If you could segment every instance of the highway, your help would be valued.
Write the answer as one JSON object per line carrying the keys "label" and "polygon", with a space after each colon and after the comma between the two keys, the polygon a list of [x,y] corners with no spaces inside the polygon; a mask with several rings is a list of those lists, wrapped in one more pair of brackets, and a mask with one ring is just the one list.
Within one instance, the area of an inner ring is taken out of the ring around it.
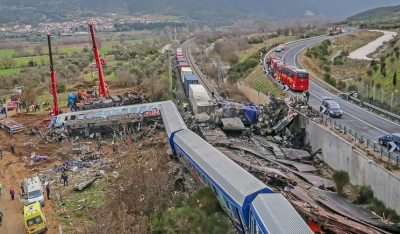
{"label": "highway", "polygon": [[[309,90],[310,94],[310,98],[309,103],[314,107],[318,109],[322,101],[322,97],[327,96],[332,97],[332,99],[339,103],[343,111],[343,117],[337,120],[346,126],[356,131],[369,139],[377,142],[378,136],[400,131],[400,125],[390,121],[376,114],[370,112],[360,107],[338,97],[322,88],[312,81],[310,80]],[[276,54],[284,58],[287,65],[299,66],[296,59],[303,49],[304,49],[315,43],[320,42],[326,39],[332,39],[332,36],[325,36],[323,37],[315,38],[310,40],[287,45],[285,50]]]}

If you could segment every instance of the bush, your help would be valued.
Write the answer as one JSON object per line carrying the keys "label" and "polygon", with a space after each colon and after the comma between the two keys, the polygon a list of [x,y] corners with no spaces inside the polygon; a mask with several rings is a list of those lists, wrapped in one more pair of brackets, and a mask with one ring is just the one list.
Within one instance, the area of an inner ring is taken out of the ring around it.
{"label": "bush", "polygon": [[357,88],[355,84],[350,85],[348,87],[348,91],[357,91]]}
{"label": "bush", "polygon": [[370,77],[373,73],[372,70],[368,69],[370,70],[367,70],[367,73]]}
{"label": "bush", "polygon": [[373,197],[373,193],[374,195],[372,188],[369,186],[357,186],[356,188],[358,195],[356,200],[355,203],[360,205],[365,204],[369,204],[371,201]]}
{"label": "bush", "polygon": [[248,58],[250,59],[247,59],[243,62],[242,67],[242,69],[240,70],[244,71],[249,70],[247,69],[253,68],[259,64],[257,63],[259,63],[257,59],[253,58]]}
{"label": "bush", "polygon": [[310,58],[314,57],[313,56],[313,53],[311,51],[307,51],[305,54],[305,56],[309,57]]}
{"label": "bush", "polygon": [[247,42],[250,44],[259,44],[264,42],[263,38],[261,37],[251,37],[249,41]]}
{"label": "bush", "polygon": [[342,195],[343,194],[343,190],[345,186],[349,183],[350,179],[348,172],[347,172],[343,170],[338,170],[333,173],[332,178],[336,184],[337,191],[338,195]]}
{"label": "bush", "polygon": [[372,68],[374,72],[378,71],[379,67],[379,65],[374,65]]}
{"label": "bush", "polygon": [[370,63],[371,68],[372,67],[376,65],[377,64],[378,64],[376,60],[371,60]]}
{"label": "bush", "polygon": [[57,93],[62,93],[66,92],[66,85],[61,83],[61,85],[60,83],[57,87]]}
{"label": "bush", "polygon": [[324,73],[323,78],[325,81],[329,81],[331,79],[331,75],[328,73]]}
{"label": "bush", "polygon": [[336,83],[336,88],[340,90],[341,90],[345,89],[347,85],[346,82],[345,82],[342,80],[338,80]]}
{"label": "bush", "polygon": [[326,65],[324,67],[323,65],[323,69],[326,70],[324,71],[328,73],[331,72],[331,67],[327,65]]}

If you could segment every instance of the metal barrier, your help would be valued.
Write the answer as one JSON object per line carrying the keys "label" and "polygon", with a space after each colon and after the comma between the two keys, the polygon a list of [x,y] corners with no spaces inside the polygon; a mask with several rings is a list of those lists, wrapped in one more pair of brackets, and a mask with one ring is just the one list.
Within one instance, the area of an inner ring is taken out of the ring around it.
{"label": "metal barrier", "polygon": [[322,119],[323,124],[328,124],[333,127],[337,130],[341,131],[344,135],[348,135],[352,137],[354,139],[353,140],[357,141],[367,147],[372,149],[376,152],[379,152],[383,157],[383,155],[387,156],[389,161],[394,160],[397,164],[398,166],[400,158],[400,153],[394,152],[388,152],[388,151],[387,147],[381,146],[380,144],[373,141],[358,133],[352,129],[347,127],[339,121],[330,117],[327,115],[320,113],[320,111],[313,109],[315,108],[310,107],[313,115]]}
{"label": "metal barrier", "polygon": [[[400,153],[392,152],[388,152],[387,148],[367,138],[353,130],[347,127],[343,124],[335,119],[333,119],[317,110],[311,107],[310,107],[314,116],[322,119],[325,124],[329,122],[330,126],[333,126],[340,131],[342,131],[344,135],[349,135],[355,140],[369,148],[373,149],[374,151],[379,153],[388,157],[389,161],[394,160],[399,166]],[[400,120],[400,116],[389,112],[382,109],[374,106],[368,103],[364,103],[363,101],[350,96],[350,100],[351,99],[363,105],[379,111],[382,113],[386,113]],[[333,87],[329,84],[317,78],[310,73],[310,76],[312,76],[321,84],[334,91],[338,93],[342,93],[341,91]],[[283,90],[285,87],[271,76],[271,74],[265,75],[277,86]],[[274,49],[272,49],[264,56],[263,65],[265,71],[266,67],[265,59],[272,53]],[[290,90],[288,90],[287,93],[292,98],[298,95]],[[304,68],[298,58],[302,51],[302,49],[298,54],[296,58],[298,61],[300,66]],[[290,42],[286,44],[291,44],[299,41]]]}

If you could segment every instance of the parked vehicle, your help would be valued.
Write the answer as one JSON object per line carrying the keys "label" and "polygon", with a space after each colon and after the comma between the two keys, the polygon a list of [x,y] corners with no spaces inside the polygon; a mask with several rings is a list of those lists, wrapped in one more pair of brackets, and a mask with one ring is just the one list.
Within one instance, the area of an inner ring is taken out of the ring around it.
{"label": "parked vehicle", "polygon": [[320,111],[322,111],[323,107],[323,106],[327,109],[325,110],[327,111],[323,112],[331,117],[342,117],[343,113],[343,112],[340,107],[338,103],[331,98],[329,97],[325,97],[324,99],[323,97],[322,103],[320,107]]}
{"label": "parked vehicle", "polygon": [[21,101],[23,99],[23,95],[22,92],[16,92],[12,94],[11,95],[11,101]]}
{"label": "parked vehicle", "polygon": [[282,51],[282,47],[281,46],[277,46],[275,49],[276,52],[281,52]]}
{"label": "parked vehicle", "polygon": [[309,86],[309,74],[306,70],[302,69],[299,69],[293,66],[281,66],[279,63],[278,65],[280,69],[278,69],[281,76],[281,81],[291,89],[297,91],[301,91],[308,90]]}
{"label": "parked vehicle", "polygon": [[386,145],[390,142],[394,142],[397,146],[396,150],[399,151],[400,151],[400,133],[392,133],[392,134],[380,136],[378,140],[380,145]]}
{"label": "parked vehicle", "polygon": [[18,87],[14,87],[14,90],[13,88],[12,92],[17,93],[23,92],[22,91],[24,87],[25,86],[16,86]]}
{"label": "parked vehicle", "polygon": [[44,194],[42,184],[39,177],[35,175],[35,177],[28,178],[24,178],[23,185],[24,183],[25,193],[19,193],[19,199],[21,204],[23,205],[32,203],[38,201],[43,207],[45,204],[45,202],[43,194]]}
{"label": "parked vehicle", "polygon": [[8,103],[7,106],[7,110],[11,110],[15,109],[17,105],[16,102],[12,101]]}
{"label": "parked vehicle", "polygon": [[32,234],[38,234],[47,231],[46,219],[41,205],[40,205],[39,201],[35,201],[37,202],[30,203],[24,206],[24,220],[25,226],[27,229],[27,233]]}

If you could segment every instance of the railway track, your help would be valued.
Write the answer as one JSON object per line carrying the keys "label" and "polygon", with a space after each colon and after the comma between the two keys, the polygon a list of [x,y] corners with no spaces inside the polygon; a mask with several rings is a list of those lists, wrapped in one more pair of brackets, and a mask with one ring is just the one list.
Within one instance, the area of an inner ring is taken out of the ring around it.
{"label": "railway track", "polygon": [[221,97],[216,89],[203,73],[201,72],[200,68],[196,65],[191,53],[190,48],[190,42],[186,41],[182,45],[183,50],[185,55],[186,55],[187,61],[193,72],[198,78],[200,84],[205,88],[211,98],[212,94],[212,92],[214,93],[214,97],[218,100],[223,100],[223,98]]}

